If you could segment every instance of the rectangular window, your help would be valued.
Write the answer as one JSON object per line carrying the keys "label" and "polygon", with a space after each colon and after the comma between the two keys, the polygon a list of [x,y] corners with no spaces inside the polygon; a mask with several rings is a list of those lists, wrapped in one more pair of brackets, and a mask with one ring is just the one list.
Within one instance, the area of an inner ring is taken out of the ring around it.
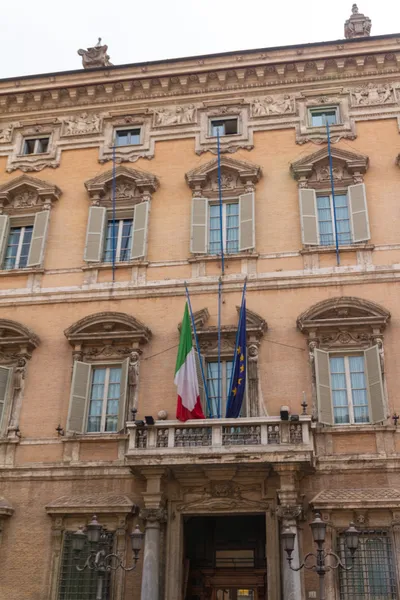
{"label": "rectangular window", "polygon": [[[337,230],[338,245],[347,245],[352,243],[352,239],[349,210],[348,199],[346,194],[335,194],[335,204],[333,207],[332,195],[317,196],[318,223],[319,233],[319,241],[320,245],[327,246],[336,244],[336,239],[335,235]],[[336,213],[336,229],[335,226],[335,211]]]}
{"label": "rectangular window", "polygon": [[361,532],[358,546],[353,564],[343,535],[339,535],[339,554],[346,566],[352,565],[352,569],[348,571],[339,570],[340,600],[397,600],[396,574],[391,539],[387,531],[370,530]]}
{"label": "rectangular window", "polygon": [[[96,571],[89,569],[79,572],[76,568],[77,563],[74,559],[74,555],[72,547],[73,532],[65,532],[64,535],[60,577],[59,581],[58,600],[94,600],[97,591],[98,575]],[[104,575],[102,600],[111,600],[111,576],[110,571],[106,571]],[[112,552],[113,544],[113,533],[107,533],[104,541],[106,553]],[[81,554],[85,559],[89,554],[89,542],[86,541]],[[80,567],[84,561],[82,557],[82,561],[78,563]]]}
{"label": "rectangular window", "polygon": [[138,145],[141,143],[141,128],[133,128],[135,129],[121,130],[115,130],[115,146]]}
{"label": "rectangular window", "polygon": [[327,122],[329,126],[337,124],[339,122],[338,113],[338,108],[336,107],[330,108],[323,108],[309,109],[310,123],[312,127],[326,127]]}
{"label": "rectangular window", "polygon": [[49,137],[45,137],[41,138],[32,138],[24,140],[23,149],[23,154],[26,155],[46,153],[48,150],[49,141]]}
{"label": "rectangular window", "polygon": [[8,270],[11,269],[23,268],[27,266],[28,257],[32,238],[33,226],[25,226],[23,227],[12,227],[9,234],[3,267],[3,268]]}
{"label": "rectangular window", "polygon": [[[239,252],[239,205],[237,201],[233,203],[224,203],[222,207],[222,224],[223,246],[225,253],[230,254]],[[221,239],[220,216],[220,208],[219,204],[209,204],[209,233],[208,237],[209,241],[209,254],[221,254]]]}
{"label": "rectangular window", "polygon": [[364,423],[369,423],[369,415],[367,389],[367,385],[365,371],[364,356],[360,355],[338,356],[330,355],[329,360],[330,364],[331,384],[335,424]]}
{"label": "rectangular window", "polygon": [[108,221],[106,235],[104,255],[103,260],[106,262],[112,262],[113,258],[113,245],[115,248],[115,259],[117,262],[121,262],[130,260],[131,254],[132,243],[133,223],[133,219],[117,219],[114,224],[114,229],[112,220]]}
{"label": "rectangular window", "polygon": [[[222,416],[225,416],[233,365],[233,361],[221,361],[221,372],[220,370],[221,380],[218,376],[218,361],[212,362],[211,361],[206,363],[207,369],[206,373],[207,379],[207,388],[213,416],[218,415],[219,411]],[[212,416],[207,413],[207,417]],[[220,380],[221,382],[220,386],[218,385]]]}
{"label": "rectangular window", "polygon": [[96,432],[116,432],[118,427],[119,402],[121,391],[121,366],[113,367],[97,367],[93,368],[90,390],[88,418],[87,425],[87,432],[91,433]]}
{"label": "rectangular window", "polygon": [[219,134],[220,136],[224,136],[238,134],[238,118],[228,118],[226,119],[210,119],[210,135],[215,137]]}

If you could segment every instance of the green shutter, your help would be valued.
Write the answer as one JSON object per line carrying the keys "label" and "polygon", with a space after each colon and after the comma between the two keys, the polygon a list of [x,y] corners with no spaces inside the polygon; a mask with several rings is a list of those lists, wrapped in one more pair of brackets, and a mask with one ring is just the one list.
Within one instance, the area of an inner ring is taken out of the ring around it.
{"label": "green shutter", "polygon": [[10,225],[10,221],[8,215],[0,215],[0,268],[4,268],[3,265],[8,241]]}
{"label": "green shutter", "polygon": [[299,191],[300,215],[301,221],[302,241],[304,245],[319,245],[318,232],[316,191],[313,189],[306,189],[300,188]]}
{"label": "green shutter", "polygon": [[318,422],[330,425],[334,424],[333,406],[332,401],[330,372],[329,353],[318,349],[314,349],[316,380],[317,395],[318,415]]}
{"label": "green shutter", "polygon": [[7,426],[6,419],[6,408],[9,391],[10,382],[13,369],[9,367],[5,367],[1,366],[0,369],[0,435],[4,435]]}
{"label": "green shutter", "polygon": [[192,198],[191,230],[191,240],[190,249],[191,253],[202,254],[207,254],[208,222],[207,223],[208,216],[208,199],[204,198]]}
{"label": "green shutter", "polygon": [[144,257],[146,253],[146,248],[148,228],[149,202],[145,201],[135,206],[132,231],[132,240],[131,259],[136,259]]}
{"label": "green shutter", "polygon": [[370,240],[370,234],[368,214],[365,189],[365,184],[358,184],[349,186],[348,191],[350,211],[353,238],[353,242],[358,242]]}
{"label": "green shutter", "polygon": [[71,432],[82,433],[85,431],[85,419],[89,392],[89,388],[91,373],[91,365],[83,362],[76,361],[74,364],[70,400],[68,419],[67,426],[67,430]]}
{"label": "green shutter", "polygon": [[250,192],[239,196],[239,250],[242,251],[255,248],[255,206],[254,193]]}
{"label": "green shutter", "polygon": [[364,351],[366,375],[368,388],[369,411],[370,423],[376,423],[381,422],[386,420],[384,397],[382,378],[380,359],[378,346],[376,345]]}
{"label": "green shutter", "polygon": [[42,264],[43,260],[45,246],[48,229],[50,211],[46,210],[37,213],[35,217],[30,247],[27,264],[28,267],[38,266]]}
{"label": "green shutter", "polygon": [[119,407],[118,420],[118,431],[124,430],[126,425],[126,409],[128,390],[128,384],[129,362],[129,358],[122,363],[121,368],[121,375]]}
{"label": "green shutter", "polygon": [[106,224],[107,216],[107,212],[105,208],[92,206],[89,211],[89,216],[87,229],[84,259],[87,262],[100,262],[103,257],[103,252]]}

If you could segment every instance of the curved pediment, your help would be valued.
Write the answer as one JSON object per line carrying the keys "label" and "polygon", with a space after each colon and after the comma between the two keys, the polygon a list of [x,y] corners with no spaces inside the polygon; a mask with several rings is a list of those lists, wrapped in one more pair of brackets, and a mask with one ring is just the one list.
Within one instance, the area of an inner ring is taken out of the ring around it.
{"label": "curved pediment", "polygon": [[7,205],[17,209],[22,209],[35,207],[42,208],[46,206],[51,206],[52,202],[58,199],[61,194],[61,190],[55,185],[40,179],[26,175],[21,175],[0,186],[0,204]]}
{"label": "curved pediment", "polygon": [[361,298],[343,296],[322,301],[314,305],[301,314],[297,320],[297,324],[300,330],[304,331],[321,327],[340,327],[352,325],[366,324],[375,325],[384,328],[391,315],[389,311],[377,304]]}
{"label": "curved pediment", "polygon": [[6,348],[18,347],[21,348],[25,347],[30,352],[38,346],[40,342],[39,337],[29,329],[20,323],[10,320],[4,319],[0,319],[0,347],[3,351]]}
{"label": "curved pediment", "polygon": [[101,312],[85,317],[66,329],[64,333],[68,340],[73,345],[80,343],[87,343],[125,342],[136,342],[140,344],[147,343],[151,337],[151,331],[142,323],[132,316],[125,313],[111,312]]}
{"label": "curved pediment", "polygon": [[[253,163],[245,161],[241,161],[222,155],[220,159],[221,167],[221,188],[225,191],[243,187],[250,184],[254,184],[258,182],[262,174],[261,167]],[[202,190],[218,190],[218,159],[216,158],[208,162],[187,172],[185,177],[188,184],[193,190],[197,189]]]}
{"label": "curved pediment", "polygon": [[[117,202],[133,200],[141,198],[143,194],[150,194],[157,190],[158,184],[158,178],[153,174],[119,165],[115,170],[115,193]],[[103,200],[111,200],[114,174],[113,170],[109,170],[85,182],[85,186],[91,199],[96,201]]]}

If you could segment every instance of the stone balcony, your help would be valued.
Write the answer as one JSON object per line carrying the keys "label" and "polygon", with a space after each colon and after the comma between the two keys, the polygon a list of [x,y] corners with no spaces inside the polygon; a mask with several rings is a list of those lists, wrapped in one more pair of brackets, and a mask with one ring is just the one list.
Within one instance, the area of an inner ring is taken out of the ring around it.
{"label": "stone balcony", "polygon": [[314,455],[314,444],[311,429],[311,416],[300,416],[299,421],[283,421],[278,417],[255,417],[235,419],[209,419],[192,421],[185,423],[177,421],[156,421],[154,425],[141,427],[132,422],[127,423],[129,435],[129,446],[126,454],[127,462],[132,465],[172,465],[238,463],[268,463],[287,462],[312,463]]}

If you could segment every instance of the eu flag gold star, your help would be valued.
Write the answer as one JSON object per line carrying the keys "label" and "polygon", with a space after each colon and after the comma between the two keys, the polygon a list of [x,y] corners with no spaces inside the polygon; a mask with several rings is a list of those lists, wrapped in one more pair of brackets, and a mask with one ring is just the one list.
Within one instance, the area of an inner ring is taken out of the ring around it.
{"label": "eu flag gold star", "polygon": [[238,381],[238,382],[239,387],[241,383],[243,379],[243,378],[239,378]]}
{"label": "eu flag gold star", "polygon": [[245,355],[241,354],[240,359],[240,361],[244,361],[244,356]]}
{"label": "eu flag gold star", "polygon": [[237,349],[237,353],[240,354],[241,353],[241,349],[240,345]]}
{"label": "eu flag gold star", "polygon": [[241,373],[244,372],[245,367],[243,366],[245,365],[241,365],[240,367],[240,371]]}
{"label": "eu flag gold star", "polygon": [[232,391],[233,395],[236,396],[237,390],[236,386]]}

